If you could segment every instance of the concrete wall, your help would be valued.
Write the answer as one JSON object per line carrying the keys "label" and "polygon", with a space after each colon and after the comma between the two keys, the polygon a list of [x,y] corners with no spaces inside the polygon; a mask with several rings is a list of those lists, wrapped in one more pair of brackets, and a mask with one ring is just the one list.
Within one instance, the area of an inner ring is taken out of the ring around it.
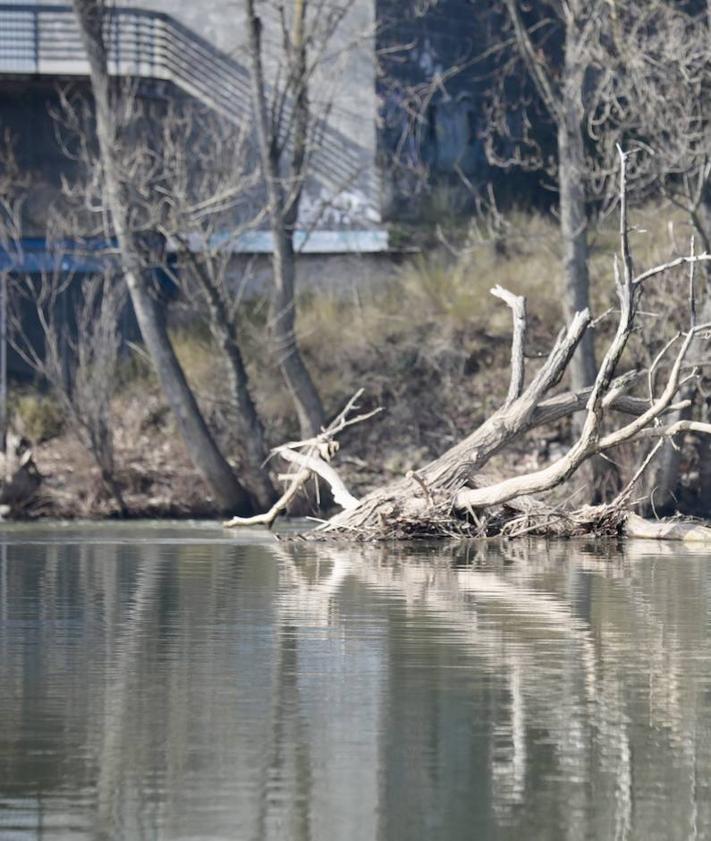
{"label": "concrete wall", "polygon": [[[399,259],[397,255],[387,253],[375,254],[301,254],[297,266],[297,287],[300,292],[331,293],[338,295],[348,295],[352,290],[370,285],[385,286],[394,276],[397,271]],[[235,258],[231,278],[235,292],[245,284],[247,294],[258,294],[271,289],[272,269],[270,258],[265,254],[254,257],[240,256]]]}

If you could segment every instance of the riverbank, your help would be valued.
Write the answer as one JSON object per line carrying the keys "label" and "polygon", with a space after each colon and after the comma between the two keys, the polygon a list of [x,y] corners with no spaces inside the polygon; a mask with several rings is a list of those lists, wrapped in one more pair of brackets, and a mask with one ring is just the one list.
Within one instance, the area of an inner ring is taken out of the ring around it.
{"label": "riverbank", "polygon": [[[299,301],[298,331],[304,352],[329,414],[334,415],[355,391],[364,388],[363,409],[382,408],[382,414],[345,432],[336,466],[356,496],[428,462],[484,421],[505,398],[509,374],[510,313],[488,293],[495,282],[529,298],[529,351],[532,356],[548,348],[563,319],[558,278],[559,252],[555,222],[540,216],[513,214],[507,219],[503,237],[486,235],[476,226],[458,235],[455,250],[449,240],[424,242],[422,252],[393,268],[388,278],[337,284],[337,290],[308,290]],[[112,407],[116,474],[130,516],[145,518],[215,516],[208,489],[192,466],[141,348],[132,347],[123,362]],[[32,441],[35,460],[43,479],[39,497],[28,511],[30,517],[98,519],[117,516],[119,509],[102,484],[97,468],[51,398],[26,387],[12,399],[14,426]],[[239,464],[239,447],[229,406],[224,399],[224,374],[207,331],[177,312],[173,334],[176,348],[205,415],[225,451]],[[272,447],[298,435],[290,401],[265,340],[265,308],[259,299],[250,299],[242,309],[240,332],[255,396]],[[542,467],[566,448],[569,426],[564,421],[527,440],[490,469],[508,473]],[[609,269],[617,237],[613,223],[600,227],[592,238],[592,273],[595,310],[602,312],[614,301]],[[660,228],[658,212],[637,250],[651,263],[678,250],[686,235],[679,224]],[[621,476],[635,460],[623,451],[617,457]],[[672,318],[661,283],[659,297]],[[630,356],[628,364],[645,363]]]}
{"label": "riverbank", "polygon": [[[349,372],[338,387],[324,392],[325,403],[334,413],[360,385],[365,389],[363,405],[368,408],[383,407],[382,414],[344,434],[336,466],[354,493],[361,494],[384,481],[420,467],[484,420],[496,401],[504,395],[508,349],[506,337],[475,330],[460,331],[443,345],[438,326],[421,324],[409,339],[403,336],[376,346],[343,347],[343,370]],[[150,518],[215,516],[208,489],[192,465],[171,416],[150,377],[131,384],[114,398],[113,414],[117,421],[114,431],[116,476],[131,517]],[[34,458],[43,480],[38,498],[27,514],[34,517],[98,519],[118,516],[117,503],[108,493],[90,456],[71,429],[61,423],[44,441],[44,434],[32,436]],[[297,435],[277,378],[270,389],[267,376],[261,375],[257,392],[258,404],[272,404],[268,434],[273,446]],[[198,337],[180,339],[183,356],[192,355],[191,378],[200,378],[200,372],[210,355]],[[229,419],[213,411],[213,428],[217,428],[224,445],[229,439]],[[322,369],[312,364],[313,371],[327,383],[339,368],[339,362],[332,360]],[[201,390],[201,401],[206,409],[218,392]],[[273,411],[283,401],[283,411]]]}

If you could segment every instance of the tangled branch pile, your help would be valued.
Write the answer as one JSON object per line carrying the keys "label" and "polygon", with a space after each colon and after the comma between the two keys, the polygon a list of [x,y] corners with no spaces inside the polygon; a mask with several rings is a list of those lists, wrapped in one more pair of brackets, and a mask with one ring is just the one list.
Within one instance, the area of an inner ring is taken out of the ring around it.
{"label": "tangled branch pile", "polygon": [[[525,343],[527,323],[525,299],[497,286],[491,292],[509,306],[514,317],[510,385],[505,403],[475,431],[430,464],[357,500],[348,493],[330,464],[334,435],[348,424],[347,415],[354,408],[355,398],[319,438],[286,446],[277,452],[299,467],[282,499],[265,517],[231,520],[229,526],[271,521],[313,472],[330,484],[343,510],[316,528],[316,534],[375,539],[461,535],[465,536],[516,535],[535,533],[548,535],[615,534],[624,531],[642,536],[711,539],[711,531],[678,523],[672,529],[649,525],[630,513],[633,488],[659,449],[662,442],[688,432],[711,435],[711,424],[676,419],[665,424],[665,419],[689,404],[689,398],[676,400],[681,389],[688,390],[698,379],[698,370],[687,363],[688,351],[711,331],[711,323],[697,324],[693,271],[699,262],[711,260],[710,254],[690,254],[636,274],[630,247],[625,185],[626,155],[620,150],[620,256],[615,259],[614,270],[619,309],[618,325],[591,387],[578,392],[550,393],[561,381],[578,347],[595,323],[587,309],[577,312],[526,386]],[[622,355],[637,324],[644,287],[664,272],[688,267],[689,327],[669,341],[648,370],[619,371]],[[648,440],[653,444],[633,477],[612,502],[578,508],[553,508],[537,497],[568,481],[587,461],[627,443]],[[578,436],[564,455],[542,469],[496,481],[482,472],[489,461],[529,431],[579,412],[584,413]],[[632,390],[643,383],[648,384],[648,397],[632,396]],[[663,388],[654,388],[663,365],[667,371]],[[619,415],[626,417],[621,424],[612,420]]]}

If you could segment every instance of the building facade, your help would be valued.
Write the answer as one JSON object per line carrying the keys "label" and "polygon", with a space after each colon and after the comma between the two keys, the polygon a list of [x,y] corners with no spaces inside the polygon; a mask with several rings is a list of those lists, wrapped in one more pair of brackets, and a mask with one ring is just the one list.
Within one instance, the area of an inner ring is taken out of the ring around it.
{"label": "building facade", "polygon": [[[368,251],[387,247],[383,221],[413,212],[418,197],[434,180],[477,181],[488,171],[479,130],[482,116],[478,98],[483,66],[476,58],[487,42],[490,20],[481,5],[468,0],[404,0],[355,0],[341,5],[344,15],[325,43],[312,43],[311,54],[319,56],[309,87],[309,99],[318,129],[314,132],[312,164],[301,207],[302,225],[311,232],[304,249]],[[129,0],[111,9],[107,38],[112,73],[138,79],[164,96],[188,96],[237,125],[252,124],[244,11],[231,0],[203,0],[191,4],[175,0]],[[52,116],[58,86],[86,84],[88,70],[71,6],[59,3],[13,3],[0,3],[0,121],[18,137],[22,163],[40,174],[48,187],[30,198],[40,209],[46,207],[53,178],[71,166],[55,143]],[[279,5],[266,2],[258,6],[263,24],[266,75],[275,91],[284,80],[284,53]],[[268,238],[254,234],[244,248],[269,251]],[[341,7],[333,0],[311,5],[321,17]]]}

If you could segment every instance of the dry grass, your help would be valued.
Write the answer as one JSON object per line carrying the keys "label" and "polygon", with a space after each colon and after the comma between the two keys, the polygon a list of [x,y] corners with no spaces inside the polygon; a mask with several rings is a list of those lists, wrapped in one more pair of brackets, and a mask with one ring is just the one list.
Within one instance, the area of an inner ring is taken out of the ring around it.
{"label": "dry grass", "polygon": [[[443,235],[440,246],[412,256],[394,272],[353,288],[339,282],[331,292],[304,291],[299,298],[297,327],[301,345],[328,412],[333,415],[358,388],[364,387],[370,406],[381,405],[386,410],[378,421],[354,434],[345,451],[359,463],[383,464],[394,473],[420,465],[473,427],[498,406],[507,388],[511,313],[488,292],[497,283],[528,298],[531,328],[530,345],[535,350],[547,349],[562,323],[561,251],[556,220],[537,214],[514,212],[503,221],[505,241],[485,235],[477,225],[460,234],[454,248]],[[248,303],[242,314],[240,331],[257,404],[266,421],[273,444],[297,434],[293,409],[268,341],[265,302],[256,298]],[[208,415],[220,429],[220,398],[225,389],[219,359],[205,330],[189,330],[173,335],[179,355]],[[639,229],[633,236],[639,266],[652,265],[688,247],[688,231],[679,217],[650,207],[633,214]],[[615,303],[611,261],[617,245],[617,218],[609,217],[590,232],[593,311],[600,312]],[[663,286],[666,294],[673,289],[674,280]]]}
{"label": "dry grass", "polygon": [[48,441],[61,435],[65,427],[65,417],[61,407],[52,396],[32,391],[21,390],[11,392],[8,407],[11,425],[22,435],[35,442],[40,443]]}

